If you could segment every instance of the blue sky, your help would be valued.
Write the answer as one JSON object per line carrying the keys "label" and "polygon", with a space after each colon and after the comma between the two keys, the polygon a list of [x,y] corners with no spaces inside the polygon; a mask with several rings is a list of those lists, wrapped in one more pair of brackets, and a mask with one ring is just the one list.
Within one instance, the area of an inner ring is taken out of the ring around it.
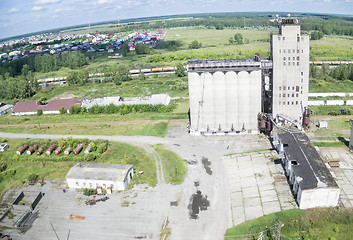
{"label": "blue sky", "polygon": [[353,15],[353,0],[265,0],[261,1],[249,0],[0,0],[0,39],[6,37],[61,27],[82,24],[113,20],[117,19],[119,14],[121,19],[178,14],[216,12],[250,12],[254,11],[261,12],[306,12],[323,13],[344,14]]}

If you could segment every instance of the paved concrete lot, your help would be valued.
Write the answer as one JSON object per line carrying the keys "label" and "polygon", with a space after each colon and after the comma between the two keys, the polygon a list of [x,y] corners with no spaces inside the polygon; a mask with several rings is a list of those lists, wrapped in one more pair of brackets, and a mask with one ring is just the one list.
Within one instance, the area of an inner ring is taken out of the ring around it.
{"label": "paved concrete lot", "polygon": [[[222,239],[227,228],[246,220],[283,209],[295,207],[287,182],[279,177],[274,186],[274,177],[281,176],[282,168],[269,160],[275,152],[268,151],[271,147],[266,137],[255,135],[194,137],[187,134],[185,125],[171,126],[165,138],[142,136],[96,136],[84,135],[71,137],[75,138],[102,139],[125,142],[146,148],[149,144],[155,144],[160,143],[178,154],[188,162],[188,172],[182,185],[174,186],[161,182],[154,188],[142,185],[127,191],[110,195],[110,199],[92,206],[85,205],[82,193],[71,190],[64,194],[62,190],[66,183],[48,184],[42,187],[28,187],[28,191],[42,191],[46,194],[38,205],[39,217],[34,223],[32,228],[24,235],[19,235],[8,229],[14,239],[58,239],[50,224],[51,222],[60,239],[66,239],[70,230],[70,239],[158,239],[164,220],[168,218],[171,234],[169,239],[181,240],[198,239]],[[190,218],[190,209],[194,206],[192,198],[199,191],[201,197],[209,202],[209,206],[200,209],[196,219]],[[64,135],[3,134],[9,138],[56,138],[69,137]],[[75,219],[69,220],[70,214],[85,216],[84,220]],[[225,154],[236,153],[230,158],[222,158]],[[121,206],[124,201],[130,202],[128,207]],[[243,153],[261,149],[260,153]],[[173,201],[177,201],[178,206],[170,206]]]}
{"label": "paved concrete lot", "polygon": [[230,199],[232,214],[232,224],[235,226],[247,220],[251,220],[261,216],[287,209],[291,209],[297,207],[290,190],[289,186],[283,173],[282,165],[273,163],[273,159],[277,159],[277,153],[274,151],[265,151],[263,152],[256,152],[243,154],[239,154],[223,157],[223,161],[228,173],[230,187]]}
{"label": "paved concrete lot", "polygon": [[330,161],[339,161],[340,166],[338,167],[331,168],[327,165],[334,178],[337,179],[337,183],[341,191],[340,194],[340,204],[348,208],[353,208],[353,156],[352,152],[350,152],[348,148],[344,147],[336,148],[327,147],[319,148],[319,152],[326,163]]}

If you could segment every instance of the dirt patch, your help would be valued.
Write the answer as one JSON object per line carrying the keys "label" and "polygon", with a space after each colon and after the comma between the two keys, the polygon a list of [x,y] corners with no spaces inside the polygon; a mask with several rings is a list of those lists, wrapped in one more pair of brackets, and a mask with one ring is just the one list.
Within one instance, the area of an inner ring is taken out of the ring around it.
{"label": "dirt patch", "polygon": [[189,211],[189,215],[190,219],[198,219],[199,212],[207,210],[207,209],[210,205],[209,199],[208,201],[207,199],[207,195],[202,195],[201,191],[197,191],[197,193],[192,195],[190,198],[190,202],[188,206]]}
{"label": "dirt patch", "polygon": [[56,100],[65,99],[69,99],[77,97],[76,95],[72,94],[65,93],[54,97],[51,99],[49,100]]}
{"label": "dirt patch", "polygon": [[212,175],[212,171],[211,166],[210,168],[211,163],[208,159],[208,158],[203,157],[202,159],[202,163],[205,169],[207,174]]}

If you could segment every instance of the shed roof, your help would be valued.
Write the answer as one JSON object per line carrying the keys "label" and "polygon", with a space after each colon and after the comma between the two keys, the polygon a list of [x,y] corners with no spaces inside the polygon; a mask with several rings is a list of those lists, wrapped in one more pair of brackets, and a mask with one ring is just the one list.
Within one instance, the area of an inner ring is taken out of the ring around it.
{"label": "shed roof", "polygon": [[298,165],[293,165],[291,166],[293,170],[299,184],[302,190],[320,188],[338,188],[338,186],[331,174],[325,165],[322,159],[314,147],[309,139],[305,134],[300,132],[296,133],[283,132],[278,134],[280,141],[284,146],[284,150],[287,158],[290,161],[296,161]]}
{"label": "shed roof", "polygon": [[130,169],[133,168],[133,165],[107,164],[91,164],[77,163],[76,165],[71,168],[66,176],[66,179],[70,178],[77,179],[84,179],[101,180],[120,181],[124,181]]}
{"label": "shed roof", "polygon": [[68,110],[71,106],[76,105],[80,106],[81,104],[81,100],[69,99],[57,99],[59,100],[54,100],[50,101],[46,104],[45,104],[40,101],[36,101],[18,102],[15,106],[12,112],[14,113],[19,112],[36,112],[39,108],[43,110],[44,111],[53,111],[58,110],[63,107],[64,108]]}

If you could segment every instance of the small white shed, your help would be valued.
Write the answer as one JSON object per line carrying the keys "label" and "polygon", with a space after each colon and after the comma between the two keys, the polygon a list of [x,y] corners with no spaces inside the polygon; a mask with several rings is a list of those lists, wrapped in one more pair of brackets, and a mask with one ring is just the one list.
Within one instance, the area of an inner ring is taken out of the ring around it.
{"label": "small white shed", "polygon": [[109,187],[113,190],[119,190],[117,191],[125,190],[133,177],[133,165],[107,164],[93,164],[79,163],[72,167],[66,176],[66,180],[69,188],[78,189],[85,188],[89,188],[94,189],[100,187],[106,189]]}
{"label": "small white shed", "polygon": [[327,129],[328,127],[328,121],[323,120],[319,120],[321,121],[318,121],[318,128],[321,129]]}

